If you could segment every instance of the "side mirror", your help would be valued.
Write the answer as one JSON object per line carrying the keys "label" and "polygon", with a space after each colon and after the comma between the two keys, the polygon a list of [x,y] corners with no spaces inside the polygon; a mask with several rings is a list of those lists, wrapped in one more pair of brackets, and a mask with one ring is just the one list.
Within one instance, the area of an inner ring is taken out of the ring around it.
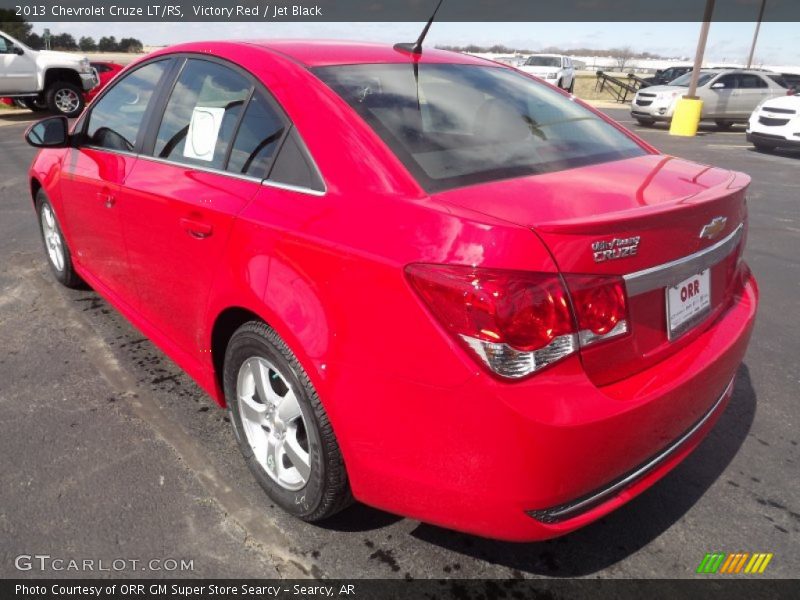
{"label": "side mirror", "polygon": [[18,55],[23,55],[25,54],[24,50],[20,47],[16,46],[13,46],[12,49],[12,53]]}
{"label": "side mirror", "polygon": [[41,148],[62,148],[68,146],[69,136],[69,126],[67,118],[63,116],[54,116],[42,120],[29,127],[25,134],[25,139],[28,144],[34,147]]}
{"label": "side mirror", "polygon": [[723,89],[726,87],[724,83],[720,82],[719,82],[711,85],[711,89]]}

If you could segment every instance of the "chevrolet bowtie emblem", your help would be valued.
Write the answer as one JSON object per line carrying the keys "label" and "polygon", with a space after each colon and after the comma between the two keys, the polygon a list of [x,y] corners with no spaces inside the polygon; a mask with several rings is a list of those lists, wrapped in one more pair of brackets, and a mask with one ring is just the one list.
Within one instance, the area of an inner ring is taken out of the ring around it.
{"label": "chevrolet bowtie emblem", "polygon": [[722,217],[715,217],[708,224],[704,225],[700,233],[699,237],[711,240],[715,239],[724,229],[728,218]]}

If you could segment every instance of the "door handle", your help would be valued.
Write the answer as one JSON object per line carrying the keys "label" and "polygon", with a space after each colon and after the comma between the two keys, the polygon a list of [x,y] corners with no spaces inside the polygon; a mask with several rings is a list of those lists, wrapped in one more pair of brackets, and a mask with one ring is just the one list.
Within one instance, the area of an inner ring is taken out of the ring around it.
{"label": "door handle", "polygon": [[198,239],[203,239],[208,237],[213,233],[213,228],[210,224],[190,218],[180,218],[180,226],[190,235]]}
{"label": "door handle", "polygon": [[97,199],[104,203],[106,208],[111,208],[115,205],[116,199],[112,194],[98,192],[96,195]]}

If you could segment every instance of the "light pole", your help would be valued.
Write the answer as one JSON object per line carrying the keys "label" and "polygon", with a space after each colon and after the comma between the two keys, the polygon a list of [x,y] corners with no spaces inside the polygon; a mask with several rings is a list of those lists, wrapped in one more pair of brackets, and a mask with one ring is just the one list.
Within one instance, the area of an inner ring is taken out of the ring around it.
{"label": "light pole", "polygon": [[757,21],[756,28],[754,34],[753,40],[748,58],[747,65],[747,69],[751,68],[754,56],[755,49],[760,29],[761,24],[765,10],[766,0],[762,0]]}
{"label": "light pole", "polygon": [[696,135],[702,111],[703,101],[696,96],[696,91],[712,17],[715,0],[707,0],[697,46],[693,68],[687,93],[677,101],[670,127],[670,135],[691,136]]}

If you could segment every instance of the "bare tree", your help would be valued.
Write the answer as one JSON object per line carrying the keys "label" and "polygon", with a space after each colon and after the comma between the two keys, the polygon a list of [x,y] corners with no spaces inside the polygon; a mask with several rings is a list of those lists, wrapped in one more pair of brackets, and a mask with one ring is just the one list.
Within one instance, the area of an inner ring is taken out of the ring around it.
{"label": "bare tree", "polygon": [[630,46],[627,46],[619,48],[615,48],[610,51],[615,60],[615,66],[618,71],[624,72],[632,58],[635,58],[636,54]]}

